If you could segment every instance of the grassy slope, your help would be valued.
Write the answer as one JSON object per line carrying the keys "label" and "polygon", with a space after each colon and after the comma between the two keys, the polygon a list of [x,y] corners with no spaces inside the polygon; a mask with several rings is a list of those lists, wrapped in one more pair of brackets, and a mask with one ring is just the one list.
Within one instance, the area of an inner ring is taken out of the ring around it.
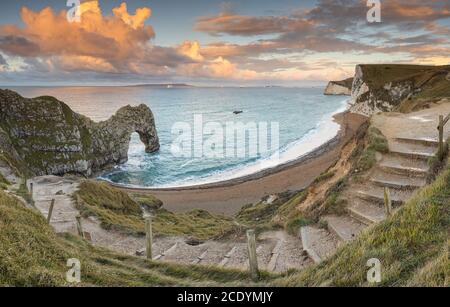
{"label": "grassy slope", "polygon": [[116,229],[134,235],[145,235],[145,223],[142,217],[141,205],[153,210],[155,217],[153,220],[153,230],[155,235],[176,235],[189,236],[200,240],[204,240],[222,237],[239,230],[235,223],[231,219],[222,216],[214,215],[202,210],[194,210],[188,213],[175,214],[164,209],[158,209],[161,205],[160,201],[151,196],[143,195],[132,195],[131,197],[126,193],[111,187],[107,184],[93,181],[84,181],[80,186],[80,190],[76,193],[82,200],[81,204],[79,208],[84,216],[96,215],[102,223],[102,227],[106,229]]}
{"label": "grassy slope", "polygon": [[433,286],[450,286],[450,262],[448,256],[450,225],[450,165],[432,185],[426,187],[413,199],[389,219],[368,229],[355,241],[342,247],[332,258],[317,266],[312,267],[304,271],[276,281],[275,286],[316,286],[325,285],[348,286],[368,286],[366,279],[367,270],[366,263],[369,258],[379,258],[382,264],[382,282],[379,286],[403,286],[410,285]]}
{"label": "grassy slope", "polygon": [[[60,236],[56,235],[40,214],[26,207],[15,198],[0,190],[0,286],[67,286],[65,275],[67,271],[66,261],[71,258],[78,258],[81,262],[82,286],[235,286],[252,285],[248,273],[209,267],[172,265],[160,263],[150,262],[145,259],[121,255],[102,249],[96,248],[74,236],[68,235]],[[274,276],[263,273],[262,283],[267,283]]]}

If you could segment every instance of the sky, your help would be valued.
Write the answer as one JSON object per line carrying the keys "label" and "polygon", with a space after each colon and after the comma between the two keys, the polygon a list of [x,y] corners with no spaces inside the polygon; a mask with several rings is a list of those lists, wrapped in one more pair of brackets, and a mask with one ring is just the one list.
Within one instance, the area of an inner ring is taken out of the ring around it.
{"label": "sky", "polygon": [[381,23],[367,22],[368,0],[248,0],[234,1],[212,0],[83,0],[79,9],[79,23],[66,16],[71,7],[67,5],[68,0],[47,0],[31,1],[17,0],[0,2],[0,85],[107,85],[153,83],[188,83],[196,85],[287,85],[292,86],[343,79],[353,75],[355,65],[363,63],[387,63],[439,65],[450,64],[450,0],[381,0]]}

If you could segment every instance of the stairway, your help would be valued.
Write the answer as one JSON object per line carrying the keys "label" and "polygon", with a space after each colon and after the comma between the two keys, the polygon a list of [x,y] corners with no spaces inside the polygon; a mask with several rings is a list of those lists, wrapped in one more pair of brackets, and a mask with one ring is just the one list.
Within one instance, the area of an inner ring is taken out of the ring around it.
{"label": "stairway", "polygon": [[350,196],[346,198],[348,202],[346,207],[347,213],[341,216],[333,215],[323,216],[322,221],[326,223],[326,228],[320,228],[314,225],[301,228],[301,237],[305,250],[312,261],[319,263],[334,254],[338,247],[344,243],[355,239],[367,228],[371,225],[386,220],[386,214],[384,206],[384,187],[389,188],[394,211],[414,196],[415,192],[426,184],[426,180],[429,170],[427,160],[437,152],[437,140],[428,138],[397,137],[389,140],[389,153],[383,155],[381,159],[371,171],[369,180],[362,183],[351,183],[347,190]]}
{"label": "stairway", "polygon": [[[235,242],[223,241],[210,241],[194,246],[188,244],[181,238],[164,245],[165,249],[161,247],[163,241],[168,239],[161,238],[157,238],[154,243],[153,250],[156,254],[153,259],[161,261],[186,264],[209,265],[213,265],[225,268],[248,270],[248,257],[247,244],[243,241]],[[308,266],[311,262],[308,258],[304,256],[301,242],[298,237],[291,236],[282,231],[271,231],[260,234],[257,243],[257,253],[258,265],[261,270],[276,272],[282,272],[292,269],[299,269]]]}

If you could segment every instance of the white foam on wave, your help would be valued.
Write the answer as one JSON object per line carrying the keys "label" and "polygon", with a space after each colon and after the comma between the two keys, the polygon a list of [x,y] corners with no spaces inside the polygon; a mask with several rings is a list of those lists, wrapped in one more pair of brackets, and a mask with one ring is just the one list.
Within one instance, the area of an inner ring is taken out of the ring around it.
{"label": "white foam on wave", "polygon": [[222,182],[241,178],[274,168],[296,160],[310,153],[322,145],[333,139],[338,133],[340,129],[340,125],[334,121],[333,116],[346,110],[348,105],[348,100],[345,100],[339,109],[329,114],[325,115],[315,128],[298,140],[285,146],[286,147],[280,149],[278,154],[274,154],[267,158],[262,159],[256,162],[245,165],[238,168],[218,172],[207,177],[195,180],[185,180],[181,182],[173,182],[169,184],[154,186],[151,188],[178,188],[193,187],[208,184],[214,184]]}

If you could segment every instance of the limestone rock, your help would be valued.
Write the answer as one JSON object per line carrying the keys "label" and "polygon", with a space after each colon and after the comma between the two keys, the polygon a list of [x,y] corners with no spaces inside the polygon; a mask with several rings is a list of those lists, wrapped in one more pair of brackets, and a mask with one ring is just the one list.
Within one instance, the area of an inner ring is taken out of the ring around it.
{"label": "limestone rock", "polygon": [[159,141],[152,112],[147,106],[143,105],[136,107],[127,106],[122,108],[107,121],[97,123],[84,116],[74,112],[64,103],[52,97],[45,96],[32,99],[24,98],[12,91],[6,90],[0,90],[0,130],[4,131],[0,135],[0,144],[10,154],[15,156],[18,161],[23,162],[34,175],[60,175],[71,173],[89,176],[104,169],[127,161],[129,145],[132,133],[137,132],[148,153],[154,152],[159,149]]}
{"label": "limestone rock", "polygon": [[326,95],[343,95],[350,96],[351,94],[352,86],[353,82],[353,78],[349,78],[341,81],[330,81],[327,86],[324,93]]}

